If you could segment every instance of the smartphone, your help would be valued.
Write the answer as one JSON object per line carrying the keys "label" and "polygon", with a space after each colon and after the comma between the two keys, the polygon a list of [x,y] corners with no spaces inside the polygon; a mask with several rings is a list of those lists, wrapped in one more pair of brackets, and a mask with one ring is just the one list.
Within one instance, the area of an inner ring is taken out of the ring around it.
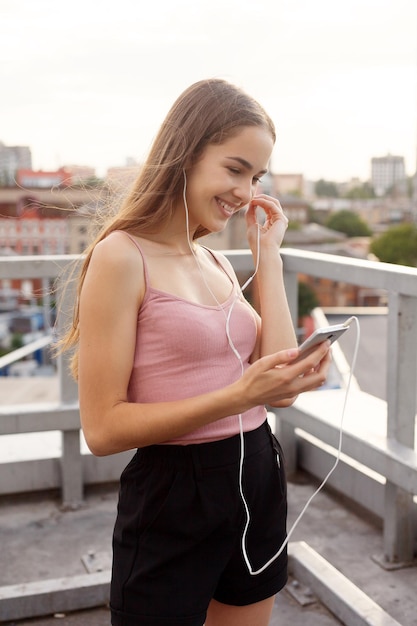
{"label": "smartphone", "polygon": [[354,318],[350,318],[341,324],[339,324],[317,329],[299,346],[300,354],[296,361],[303,357],[319,344],[327,340],[328,340],[332,343],[338,339],[343,333],[347,331]]}

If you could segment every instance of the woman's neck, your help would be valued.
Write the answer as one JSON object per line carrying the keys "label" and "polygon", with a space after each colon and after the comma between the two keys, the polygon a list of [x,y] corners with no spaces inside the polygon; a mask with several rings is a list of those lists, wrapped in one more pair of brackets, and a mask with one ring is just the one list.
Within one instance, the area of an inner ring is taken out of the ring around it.
{"label": "woman's neck", "polygon": [[197,247],[196,243],[191,240],[189,241],[185,233],[183,234],[175,236],[172,232],[168,234],[162,231],[154,234],[138,234],[138,237],[147,242],[151,242],[153,244],[151,253],[155,254],[175,256],[189,256],[195,254]]}

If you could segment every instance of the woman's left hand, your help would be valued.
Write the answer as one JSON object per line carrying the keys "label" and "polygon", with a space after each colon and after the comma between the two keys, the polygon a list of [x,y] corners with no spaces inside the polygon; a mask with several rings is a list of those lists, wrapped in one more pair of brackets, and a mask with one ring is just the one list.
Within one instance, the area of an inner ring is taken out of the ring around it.
{"label": "woman's left hand", "polygon": [[[288,224],[288,220],[283,211],[278,199],[272,197],[264,194],[254,196],[248,207],[246,214],[247,232],[248,241],[253,254],[256,254],[258,238],[258,228],[260,231],[260,243],[261,247],[270,245],[281,246]],[[257,212],[260,208],[265,216],[264,222],[257,220]]]}

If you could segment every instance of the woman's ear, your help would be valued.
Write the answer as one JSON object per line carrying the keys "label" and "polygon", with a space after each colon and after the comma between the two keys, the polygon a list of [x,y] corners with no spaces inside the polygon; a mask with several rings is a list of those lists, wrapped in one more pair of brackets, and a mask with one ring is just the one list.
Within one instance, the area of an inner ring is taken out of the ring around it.
{"label": "woman's ear", "polygon": [[182,169],[184,170],[182,171],[187,173],[190,170],[194,163],[194,160],[189,157],[183,165]]}

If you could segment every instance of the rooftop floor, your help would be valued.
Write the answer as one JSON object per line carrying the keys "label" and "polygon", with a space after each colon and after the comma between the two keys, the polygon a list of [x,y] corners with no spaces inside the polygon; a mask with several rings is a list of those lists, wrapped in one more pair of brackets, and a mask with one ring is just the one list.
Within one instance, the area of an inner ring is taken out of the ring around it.
{"label": "rooftop floor", "polygon": [[[73,511],[62,511],[58,497],[21,496],[0,499],[0,587],[13,584],[87,574],[86,562],[93,553],[105,570],[110,566],[111,538],[116,509],[117,493],[114,487],[89,492],[82,507]],[[291,538],[291,542],[304,541],[365,593],[402,626],[416,626],[416,613],[417,568],[413,567],[389,571],[385,570],[373,560],[373,556],[380,556],[382,548],[381,530],[375,521],[358,511],[352,510],[329,492],[321,491],[313,501]],[[285,590],[277,596],[271,626],[290,624],[294,626],[333,626],[341,623],[318,601],[302,606],[289,592],[293,587],[291,579]],[[90,610],[14,622],[0,622],[7,626],[57,626],[57,617],[61,626],[108,626],[110,617],[107,607],[101,606]],[[289,483],[289,528],[315,489],[309,477],[299,473],[295,482]]]}
{"label": "rooftop floor", "polygon": [[[85,563],[92,555],[104,569],[109,569],[111,554],[111,538],[116,509],[117,491],[114,487],[88,492],[83,507],[73,511],[62,511],[59,495],[0,497],[0,587],[72,576],[85,576],[88,572]],[[416,626],[416,611],[417,567],[412,567],[388,571],[382,568],[373,557],[381,558],[383,548],[382,531],[377,522],[357,509],[353,509],[330,492],[323,490],[316,496],[291,538],[291,543],[303,541],[340,572],[402,626]],[[333,626],[341,623],[319,600],[302,606],[290,592],[295,588],[291,579],[286,588],[276,599],[271,626]],[[355,373],[362,389],[384,399],[384,374],[366,380],[366,374],[375,371],[368,360],[383,348],[384,341],[370,346],[366,323],[374,330],[378,327],[377,337],[386,337],[386,316],[376,316],[362,323],[361,351]],[[4,462],[18,456],[29,458],[60,455],[58,435],[50,433],[39,442],[39,434],[20,436],[2,436],[0,456]],[[89,610],[6,623],[0,611],[0,622],[6,626],[57,626],[58,616],[60,626],[108,626],[110,619],[108,607],[102,606]],[[0,380],[0,398],[5,404],[55,399],[57,380],[53,377],[45,380],[39,379],[26,380],[24,399],[22,395],[22,380]],[[289,485],[289,529],[316,487],[308,476],[300,474]],[[340,343],[350,362],[355,337],[354,333],[346,333]],[[375,626],[386,626],[386,621],[369,621],[363,623]],[[338,321],[336,315],[331,321]]]}

